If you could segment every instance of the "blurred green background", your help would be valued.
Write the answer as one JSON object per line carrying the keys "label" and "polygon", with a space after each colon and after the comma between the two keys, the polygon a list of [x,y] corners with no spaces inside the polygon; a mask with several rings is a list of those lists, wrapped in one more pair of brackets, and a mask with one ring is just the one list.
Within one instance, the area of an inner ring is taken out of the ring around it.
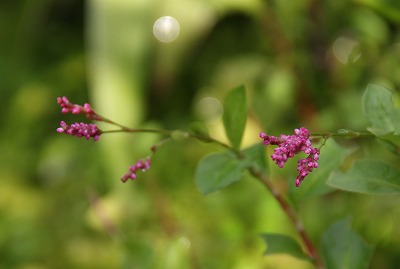
{"label": "blurred green background", "polygon": [[[0,2],[0,95],[2,106],[0,119],[0,268],[38,269],[47,268],[312,268],[311,264],[283,255],[268,257],[261,256],[265,248],[259,235],[263,232],[277,232],[295,235],[293,228],[269,193],[248,176],[223,191],[205,197],[196,189],[193,179],[196,162],[205,155],[221,148],[191,140],[171,142],[160,148],[154,156],[152,168],[133,182],[122,184],[119,179],[136,160],[149,155],[151,146],[163,138],[153,134],[106,134],[97,143],[55,133],[61,119],[69,123],[86,120],[82,116],[62,115],[55,98],[65,95],[74,103],[90,102],[98,113],[132,127],[187,129],[192,122],[204,120],[213,136],[225,140],[220,118],[220,101],[229,89],[240,84],[247,86],[249,113],[244,146],[259,142],[258,134],[262,129],[276,135],[304,125],[313,132],[334,131],[343,128],[364,131],[367,124],[362,115],[361,96],[368,82],[382,84],[396,93],[400,87],[400,2],[396,0],[313,1],[221,0],[67,0],[16,0]],[[305,199],[296,204],[312,239],[319,245],[321,235],[332,221],[351,215],[354,228],[377,248],[370,268],[400,268],[400,196],[378,197],[335,192],[323,197]],[[355,149],[342,168],[348,167],[352,159],[367,156],[384,159],[399,165],[397,157],[386,152],[380,144],[366,140],[337,142],[344,147]],[[180,24],[180,36],[171,43],[161,43],[153,36],[153,24],[160,16],[173,16]],[[281,170],[272,167],[273,180],[283,192],[287,191],[287,178],[293,184],[296,163],[292,162],[291,166]],[[100,125],[105,130],[111,126]]]}

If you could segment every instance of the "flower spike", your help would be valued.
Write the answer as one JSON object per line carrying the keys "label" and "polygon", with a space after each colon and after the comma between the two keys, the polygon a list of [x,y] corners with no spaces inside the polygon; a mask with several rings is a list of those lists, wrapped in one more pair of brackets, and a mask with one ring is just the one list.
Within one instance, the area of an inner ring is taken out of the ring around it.
{"label": "flower spike", "polygon": [[95,141],[99,140],[100,136],[103,132],[98,128],[96,124],[87,124],[82,122],[80,123],[77,122],[69,126],[63,121],[60,122],[60,126],[61,127],[57,128],[57,132],[75,136],[80,137],[85,137],[88,141],[91,137]]}
{"label": "flower spike", "polygon": [[64,97],[58,97],[57,100],[58,104],[62,107],[62,113],[67,114],[65,113],[80,114],[85,114],[85,116],[89,119],[93,120],[97,120],[99,121],[103,119],[98,115],[95,112],[91,107],[90,104],[86,103],[82,106],[77,104],[73,104],[69,101],[67,97],[63,96]]}
{"label": "flower spike", "polygon": [[270,155],[272,159],[281,169],[290,157],[291,159],[296,154],[303,152],[310,155],[307,158],[299,160],[297,170],[299,174],[296,179],[297,188],[304,179],[313,169],[318,167],[318,161],[320,152],[318,148],[313,148],[309,136],[309,132],[306,128],[302,127],[294,130],[294,135],[287,135],[281,134],[280,137],[270,136],[263,132],[260,133],[260,137],[263,141],[264,145],[276,145],[279,147],[274,149],[274,154]]}
{"label": "flower spike", "polygon": [[143,172],[144,172],[149,169],[151,164],[151,160],[150,159],[147,159],[143,160],[139,160],[133,165],[129,167],[129,172],[122,176],[121,181],[125,183],[128,179],[130,179],[135,180],[137,177],[136,173],[140,170]]}

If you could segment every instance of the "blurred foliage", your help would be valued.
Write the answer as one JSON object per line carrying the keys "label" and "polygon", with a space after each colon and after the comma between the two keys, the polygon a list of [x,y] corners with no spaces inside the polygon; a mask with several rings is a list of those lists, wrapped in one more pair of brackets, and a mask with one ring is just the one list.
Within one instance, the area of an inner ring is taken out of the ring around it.
{"label": "blurred foliage", "polygon": [[[55,97],[66,95],[75,103],[91,102],[98,112],[124,124],[141,127],[188,128],[190,122],[199,120],[198,103],[207,96],[219,101],[230,88],[244,83],[247,87],[249,114],[244,146],[259,142],[258,133],[262,129],[276,135],[303,125],[315,132],[341,129],[364,130],[366,126],[361,107],[361,96],[368,83],[383,84],[397,94],[400,87],[400,6],[397,0],[312,1],[240,0],[179,0],[155,1],[126,0],[106,1],[17,0],[0,2],[0,96],[3,108],[0,119],[0,268],[292,268],[312,268],[309,263],[286,256],[262,257],[264,247],[259,233],[270,232],[294,234],[293,228],[269,193],[249,177],[220,192],[203,197],[196,188],[193,179],[196,162],[216,147],[195,141],[173,142],[162,147],[153,158],[153,167],[135,182],[120,183],[118,176],[124,174],[129,164],[149,154],[149,148],[161,138],[154,135],[106,135],[96,143],[60,135],[55,132],[61,119],[71,122],[85,119],[61,114]],[[323,232],[333,221],[351,214],[354,227],[371,243],[378,244],[371,268],[397,268],[400,263],[400,215],[397,196],[382,197],[333,192],[326,197],[303,199],[298,206],[307,230],[318,246]],[[354,158],[367,155],[399,162],[379,144],[368,140],[338,141],[341,146],[354,148],[343,168],[347,169]],[[171,15],[181,23],[181,34],[176,41],[166,44],[158,42],[152,35],[152,24],[163,15]],[[275,182],[282,191],[293,181],[294,161],[292,167],[272,171]],[[211,135],[225,140],[220,119],[217,115],[207,123]]]}

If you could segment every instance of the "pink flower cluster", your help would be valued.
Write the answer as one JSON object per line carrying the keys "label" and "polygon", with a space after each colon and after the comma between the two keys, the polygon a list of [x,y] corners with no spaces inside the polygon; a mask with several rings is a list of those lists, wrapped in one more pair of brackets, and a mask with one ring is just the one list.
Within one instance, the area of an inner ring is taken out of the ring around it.
{"label": "pink flower cluster", "polygon": [[82,106],[77,104],[73,104],[69,101],[67,97],[63,96],[64,97],[58,97],[57,100],[58,104],[62,107],[62,113],[83,114],[85,114],[88,119],[97,120],[101,120],[101,117],[96,114],[91,107],[90,104],[86,103]]}
{"label": "pink flower cluster", "polygon": [[[60,121],[60,126],[57,130],[57,132],[75,136],[80,137],[85,137],[88,141],[91,137],[96,141],[99,139],[102,132],[97,126],[96,124],[77,123],[77,122],[69,126],[64,121]],[[63,96],[64,97],[58,97],[57,100],[58,104],[62,107],[62,113],[85,114],[88,119],[97,120],[101,120],[101,117],[96,114],[91,107],[90,104],[86,103],[82,106],[81,105],[73,104],[69,101],[67,97]]]}
{"label": "pink flower cluster", "polygon": [[304,179],[313,169],[318,167],[318,161],[320,152],[318,148],[313,148],[309,136],[309,132],[306,128],[302,127],[294,130],[295,135],[286,135],[282,134],[278,137],[270,136],[263,132],[260,133],[260,138],[262,138],[264,145],[278,145],[279,147],[274,149],[274,153],[271,157],[281,169],[290,157],[291,159],[296,154],[303,152],[310,155],[307,158],[299,160],[298,163],[297,170],[299,174],[296,179],[296,187],[298,187]]}
{"label": "pink flower cluster", "polygon": [[125,183],[128,179],[130,179],[135,180],[137,177],[136,173],[140,170],[143,172],[144,172],[149,169],[151,164],[151,160],[150,159],[147,159],[143,160],[138,160],[135,165],[130,166],[129,168],[129,172],[124,175],[121,179],[121,181]]}
{"label": "pink flower cluster", "polygon": [[298,163],[297,170],[299,174],[298,175],[295,182],[297,187],[299,186],[304,179],[309,173],[313,171],[314,168],[318,168],[318,162],[320,151],[318,148],[313,148],[310,154],[307,158],[299,160]]}
{"label": "pink flower cluster", "polygon": [[79,137],[85,137],[88,141],[91,137],[92,138],[96,141],[98,140],[102,132],[101,131],[95,124],[88,124],[81,122],[82,123],[77,123],[77,122],[69,126],[63,121],[61,121],[60,126],[61,127],[57,128],[57,132],[62,133]]}
{"label": "pink flower cluster", "polygon": [[[89,124],[82,122],[69,125],[62,121],[61,120],[60,126],[57,130],[57,132],[79,137],[85,137],[88,141],[91,137],[95,141],[99,140],[100,136],[103,132],[98,128],[96,124]],[[82,106],[77,104],[72,104],[65,95],[64,97],[58,97],[57,100],[58,104],[62,107],[62,113],[85,114],[86,118],[93,120],[109,122],[111,121],[105,119],[100,116],[91,108],[90,104],[86,103]],[[151,162],[149,158],[148,159],[142,160],[137,161],[136,164],[129,167],[129,172],[124,175],[121,179],[122,182],[125,182],[129,179],[135,180],[137,176],[136,173],[140,170],[144,172],[150,168]],[[155,146],[154,149],[152,147],[153,154],[155,151]]]}

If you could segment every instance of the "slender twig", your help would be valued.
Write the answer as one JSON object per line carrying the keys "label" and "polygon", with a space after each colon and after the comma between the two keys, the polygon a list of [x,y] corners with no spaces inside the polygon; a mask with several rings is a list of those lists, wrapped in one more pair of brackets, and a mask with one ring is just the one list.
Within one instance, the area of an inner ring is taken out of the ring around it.
{"label": "slender twig", "polygon": [[234,151],[232,147],[227,144],[224,143],[211,137],[203,135],[189,133],[189,135],[192,139],[193,138],[197,139],[201,141],[214,143],[219,145],[229,150]]}
{"label": "slender twig", "polygon": [[[324,267],[321,259],[315,247],[305,231],[302,223],[293,209],[282,195],[275,187],[265,174],[264,174],[253,166],[247,169],[256,178],[270,191],[281,207],[293,224],[317,269],[323,269]],[[114,122],[101,116],[102,121],[119,127],[121,129],[114,130],[102,131],[102,133],[116,133],[120,132],[137,133],[158,133],[172,137],[176,131],[153,129],[133,129]],[[240,158],[244,157],[242,153],[233,149],[231,146],[213,138],[205,135],[194,134],[187,132],[181,132],[182,137],[194,138],[201,141],[215,143],[233,152]],[[335,134],[331,133],[319,134],[315,134],[312,136],[320,136],[325,138],[325,140],[334,136],[344,136],[357,137],[363,135],[370,135],[368,134],[362,134],[354,132],[350,132],[345,134]]]}
{"label": "slender twig", "polygon": [[102,134],[109,133],[156,133],[166,135],[171,135],[173,131],[164,130],[154,129],[136,129],[126,128],[122,129],[123,128],[119,129],[102,131]]}
{"label": "slender twig", "polygon": [[102,121],[121,128],[123,130],[132,130],[134,129],[125,126],[121,124],[115,122],[107,118],[100,115],[95,112],[95,113],[98,117],[97,121]]}
{"label": "slender twig", "polygon": [[314,133],[309,135],[312,137],[322,137],[326,138],[333,137],[345,137],[349,138],[364,137],[368,137],[375,136],[374,134],[370,133],[357,132],[348,130],[348,132],[346,129],[346,132],[340,133],[341,132],[335,133]]}
{"label": "slender twig", "polygon": [[275,187],[265,174],[264,174],[259,170],[252,166],[248,169],[252,175],[260,181],[272,194],[281,207],[289,218],[295,227],[301,239],[317,269],[323,269],[324,267],[321,258],[318,253],[312,242],[308,236],[306,232],[302,223],[293,209],[279,191]]}
{"label": "slender twig", "polygon": [[[203,135],[180,131],[175,131],[155,129],[134,129],[115,122],[98,114],[95,112],[84,107],[79,107],[86,115],[86,117],[92,120],[101,121],[118,127],[121,129],[101,131],[102,134],[109,133],[117,133],[121,132],[130,133],[155,133],[170,136],[151,148],[152,152],[156,151],[157,147],[174,138],[180,139],[189,138],[194,138],[201,141],[214,143],[234,153],[239,158],[245,158],[243,152],[236,150],[231,146],[213,138],[207,135]],[[300,238],[310,257],[317,269],[324,269],[323,262],[310,238],[307,234],[302,223],[293,207],[289,204],[282,194],[275,187],[269,179],[263,172],[253,165],[248,168],[249,172],[263,184],[272,194],[290,220],[293,224],[300,237]],[[351,138],[376,136],[371,133],[363,133],[346,130],[341,130],[336,133],[317,133],[310,135],[315,138],[323,138],[320,148],[325,145],[326,141],[331,137],[346,137]],[[93,208],[95,209],[105,228],[115,239],[118,234],[118,230],[112,221],[104,214],[99,206],[96,195],[90,194],[90,198]],[[64,109],[66,105],[68,109],[72,109],[71,106],[67,100],[62,100]],[[172,228],[170,232],[174,232]]]}
{"label": "slender twig", "polygon": [[[274,186],[269,180],[268,177],[253,167],[249,168],[250,173],[262,183],[273,195],[283,210],[292,222],[296,229],[310,256],[318,269],[323,269],[322,261],[317,252],[312,242],[309,238],[304,229],[303,225],[297,216],[295,212],[278,190]],[[239,158],[243,157],[241,153],[234,150],[228,145],[222,142],[207,136],[200,135],[188,133],[186,133],[188,137],[194,138],[202,141],[215,143],[235,153]],[[159,133],[167,135],[172,135],[173,131],[162,130],[152,129],[138,129],[124,128],[124,129],[105,131],[102,133],[128,132],[133,133],[143,132],[150,133]]]}
{"label": "slender twig", "polygon": [[[304,226],[298,217],[296,213],[279,191],[275,187],[265,174],[264,174],[253,166],[250,166],[248,169],[252,175],[256,178],[270,191],[281,207],[285,213],[289,218],[292,222],[301,239],[305,246],[317,269],[324,269],[324,267],[321,258],[318,253],[312,242],[304,229]],[[234,153],[240,158],[244,157],[242,152],[238,152],[228,145],[224,144],[217,140],[210,138],[209,142],[214,142],[224,146],[226,148]]]}
{"label": "slender twig", "polygon": [[[102,131],[102,134],[109,133],[156,133],[171,136],[177,131],[166,130],[156,129],[134,129],[126,127],[122,128],[121,126],[121,129],[111,130]],[[187,132],[182,132],[183,136],[186,137],[194,138],[201,141],[214,143],[219,145],[229,150],[233,150],[229,145],[222,142],[211,137],[204,135],[195,134]]]}

